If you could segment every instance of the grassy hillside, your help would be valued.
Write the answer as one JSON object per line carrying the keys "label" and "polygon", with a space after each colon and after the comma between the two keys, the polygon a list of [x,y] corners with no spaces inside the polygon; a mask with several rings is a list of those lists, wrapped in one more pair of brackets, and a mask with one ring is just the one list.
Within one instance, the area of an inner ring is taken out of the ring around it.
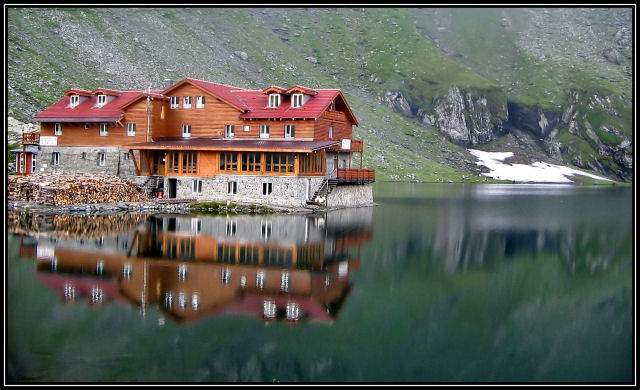
{"label": "grassy hillside", "polygon": [[[258,8],[157,8],[124,9],[114,8],[9,8],[7,14],[8,115],[26,122],[72,87],[93,89],[99,87],[126,89],[160,88],[164,79],[197,78],[249,88],[263,88],[269,85],[288,86],[298,84],[313,87],[343,89],[360,123],[355,135],[365,141],[364,165],[377,169],[380,180],[480,180],[477,167],[466,150],[447,141],[436,125],[422,120],[418,113],[433,115],[435,104],[453,85],[487,98],[488,104],[503,104],[508,99],[525,104],[564,110],[574,97],[570,91],[587,91],[579,94],[580,106],[597,92],[601,98],[617,95],[631,97],[627,74],[585,64],[583,74],[568,70],[575,62],[571,54],[539,61],[522,43],[524,34],[546,37],[560,32],[552,29],[554,23],[532,22],[528,11],[517,9],[472,11],[466,10],[386,8],[282,9]],[[615,145],[617,134],[599,129],[603,124],[630,138],[630,108],[615,98],[612,106],[621,114],[620,118],[582,110],[580,115],[591,115],[592,127],[608,142]],[[564,125],[560,140],[579,144],[586,160],[599,146],[582,133],[570,134]],[[389,100],[389,94],[399,94],[408,108],[402,114]],[[605,72],[610,81],[585,75]],[[553,42],[553,53],[565,50],[557,42]],[[511,27],[505,29],[500,18],[507,18]],[[531,30],[541,23],[544,29],[537,32]]]}

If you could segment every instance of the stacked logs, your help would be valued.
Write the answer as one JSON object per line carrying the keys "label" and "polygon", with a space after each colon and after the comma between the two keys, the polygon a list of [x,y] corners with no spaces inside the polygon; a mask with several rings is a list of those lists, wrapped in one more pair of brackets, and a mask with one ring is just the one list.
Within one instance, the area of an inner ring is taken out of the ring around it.
{"label": "stacked logs", "polygon": [[138,202],[149,201],[148,197],[133,183],[116,176],[100,174],[79,174],[75,173],[63,174],[49,174],[40,173],[26,176],[9,176],[7,193],[8,201],[32,201],[42,205],[50,205],[54,206],[80,204],[127,202]]}

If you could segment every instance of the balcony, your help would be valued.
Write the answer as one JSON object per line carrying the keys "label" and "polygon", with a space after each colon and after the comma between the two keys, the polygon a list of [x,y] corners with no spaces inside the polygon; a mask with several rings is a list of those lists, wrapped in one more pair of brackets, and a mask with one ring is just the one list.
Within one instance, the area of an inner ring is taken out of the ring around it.
{"label": "balcony", "polygon": [[338,151],[342,152],[346,151],[355,152],[362,152],[363,150],[363,141],[361,140],[352,140],[354,139],[350,140],[350,145],[348,149],[344,149],[343,146],[344,142],[341,142],[341,144],[336,146],[331,147],[326,150],[330,151],[334,151],[332,152]]}
{"label": "balcony", "polygon": [[327,111],[325,114],[325,119],[339,121],[346,121],[346,115],[344,112],[338,111]]}
{"label": "balcony", "polygon": [[337,180],[341,182],[355,183],[360,184],[365,184],[370,183],[375,181],[375,170],[369,169],[348,169],[338,168],[337,171]]}
{"label": "balcony", "polygon": [[22,143],[23,145],[27,145],[31,144],[34,145],[38,145],[40,141],[40,133],[34,132],[30,132],[32,133],[23,133],[22,136]]}

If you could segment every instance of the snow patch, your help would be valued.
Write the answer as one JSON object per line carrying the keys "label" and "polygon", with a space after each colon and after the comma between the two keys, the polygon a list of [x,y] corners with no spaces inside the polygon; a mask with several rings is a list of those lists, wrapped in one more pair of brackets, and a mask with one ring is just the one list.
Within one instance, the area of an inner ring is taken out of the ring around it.
{"label": "snow patch", "polygon": [[522,182],[555,183],[573,183],[569,178],[575,175],[580,175],[600,180],[608,181],[612,180],[567,167],[541,162],[535,162],[529,165],[519,164],[509,164],[504,162],[505,159],[513,156],[513,152],[490,152],[468,149],[470,153],[477,157],[480,161],[475,164],[486,166],[492,172],[486,173],[482,175],[495,179]]}

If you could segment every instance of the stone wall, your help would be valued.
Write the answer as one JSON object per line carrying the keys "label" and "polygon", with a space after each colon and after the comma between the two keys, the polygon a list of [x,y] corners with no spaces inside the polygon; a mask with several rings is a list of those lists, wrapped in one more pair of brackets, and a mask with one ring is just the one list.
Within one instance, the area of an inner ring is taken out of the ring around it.
{"label": "stone wall", "polygon": [[[129,178],[136,175],[135,168],[127,150],[124,150],[119,147],[80,147],[76,146],[72,147],[56,146],[40,146],[40,150],[37,155],[36,172],[55,173],[65,173],[72,172],[98,174],[107,174],[116,175],[125,178]],[[53,153],[59,153],[58,165],[53,165]],[[104,165],[100,166],[100,153],[104,153]],[[133,152],[136,153],[136,159],[138,159],[137,152]]]}
{"label": "stone wall", "polygon": [[[199,201],[211,201],[239,203],[248,203],[290,207],[306,207],[306,202],[321,185],[324,177],[314,177],[270,176],[228,175],[218,175],[214,178],[176,177],[176,197],[192,199]],[[229,182],[236,182],[237,193],[233,194],[228,194]],[[169,178],[165,178],[163,198],[169,196]],[[202,180],[201,192],[197,193],[193,191],[195,180]],[[271,194],[263,194],[263,183],[271,183]]]}
{"label": "stone wall", "polygon": [[354,207],[363,206],[370,206],[374,204],[373,197],[373,192],[371,183],[364,185],[337,185],[327,198],[327,207],[330,208]]}

